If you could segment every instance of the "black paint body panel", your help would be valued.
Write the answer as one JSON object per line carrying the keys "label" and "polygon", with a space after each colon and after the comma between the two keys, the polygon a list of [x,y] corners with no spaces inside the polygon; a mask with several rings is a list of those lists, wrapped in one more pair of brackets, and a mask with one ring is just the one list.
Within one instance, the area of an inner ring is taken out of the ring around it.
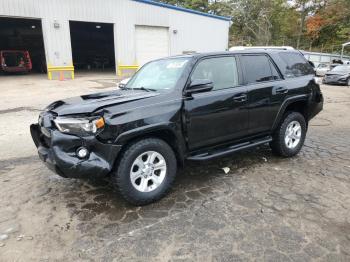
{"label": "black paint body panel", "polygon": [[[88,175],[104,176],[113,170],[116,159],[126,144],[133,140],[148,136],[162,136],[173,147],[180,162],[197,152],[204,152],[209,149],[228,144],[240,143],[255,138],[271,135],[282,117],[287,107],[293,103],[303,101],[307,107],[307,121],[313,117],[322,110],[323,99],[319,86],[315,83],[313,75],[287,79],[281,74],[281,80],[248,85],[242,80],[238,87],[187,95],[185,89],[189,82],[189,77],[195,65],[203,58],[223,56],[238,56],[245,53],[261,53],[269,56],[279,68],[280,61],[274,50],[249,50],[251,51],[227,52],[189,55],[190,60],[173,90],[168,92],[149,92],[141,90],[117,90],[72,98],[55,102],[48,106],[41,115],[43,119],[42,127],[49,130],[51,137],[47,139],[38,125],[31,125],[31,132],[40,156],[53,170],[66,177],[84,177]],[[80,137],[61,133],[54,126],[53,119],[58,116],[89,116],[100,115],[105,118],[105,129],[96,136],[86,137]],[[76,149],[85,144],[90,150],[90,157],[86,160],[79,160],[75,153]],[[247,101],[237,102],[232,98],[243,94],[247,96]],[[278,88],[284,88],[289,92],[282,94],[275,94]]]}

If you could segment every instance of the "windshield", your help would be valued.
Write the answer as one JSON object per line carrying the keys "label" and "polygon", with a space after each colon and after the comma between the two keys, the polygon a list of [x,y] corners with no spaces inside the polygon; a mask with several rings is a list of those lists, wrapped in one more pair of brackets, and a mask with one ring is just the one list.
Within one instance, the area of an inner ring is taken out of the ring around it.
{"label": "windshield", "polygon": [[130,89],[142,89],[158,91],[163,90],[169,90],[174,88],[182,73],[186,65],[190,58],[171,58],[169,59],[164,59],[151,62],[143,66],[137,73],[128,83],[125,88]]}
{"label": "windshield", "polygon": [[343,71],[347,72],[350,72],[350,66],[348,65],[339,65],[341,66],[337,66],[331,71],[336,72],[345,72]]}

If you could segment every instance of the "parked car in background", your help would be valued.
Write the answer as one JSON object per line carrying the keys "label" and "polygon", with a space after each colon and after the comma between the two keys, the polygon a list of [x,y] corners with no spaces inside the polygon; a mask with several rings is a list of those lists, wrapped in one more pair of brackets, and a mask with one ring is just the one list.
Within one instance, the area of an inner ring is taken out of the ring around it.
{"label": "parked car in background", "polygon": [[350,86],[350,65],[338,65],[330,71],[326,73],[324,79],[323,78],[323,83],[327,84],[346,85]]}
{"label": "parked car in background", "polygon": [[28,51],[14,50],[0,50],[0,71],[8,73],[27,73],[31,71],[32,69],[32,63],[29,52]]}
{"label": "parked car in background", "polygon": [[331,70],[340,65],[342,65],[345,63],[340,59],[333,59],[331,64],[330,65],[330,70]]}
{"label": "parked car in background", "polygon": [[314,79],[314,70],[302,54],[294,50],[266,49],[255,49],[230,52],[185,55],[161,59],[147,63],[120,89],[57,101],[48,106],[40,115],[38,121],[30,127],[32,136],[40,157],[48,167],[63,177],[73,178],[102,177],[110,175],[116,187],[128,202],[137,205],[144,205],[162,198],[169,190],[175,178],[178,167],[185,165],[185,160],[198,161],[206,161],[260,145],[269,143],[274,153],[283,157],[292,157],[299,153],[305,140],[309,120],[323,109],[323,97],[319,86]]}
{"label": "parked car in background", "polygon": [[319,64],[316,69],[315,72],[316,70],[316,76],[318,76],[323,77],[330,69],[330,65],[328,64]]}

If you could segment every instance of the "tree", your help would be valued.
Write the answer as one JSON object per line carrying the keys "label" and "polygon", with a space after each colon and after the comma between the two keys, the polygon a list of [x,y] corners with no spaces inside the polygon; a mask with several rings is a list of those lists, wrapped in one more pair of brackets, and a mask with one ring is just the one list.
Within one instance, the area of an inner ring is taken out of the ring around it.
{"label": "tree", "polygon": [[271,33],[272,26],[271,19],[272,12],[271,7],[271,1],[267,0],[242,0],[236,1],[231,3],[232,9],[232,15],[234,18],[234,22],[233,27],[241,34],[245,36],[250,43],[247,44],[266,45],[270,43],[272,34]]}
{"label": "tree", "polygon": [[332,51],[334,47],[340,48],[342,43],[350,41],[350,0],[209,0],[160,0],[163,2],[196,10],[213,14],[233,17],[233,23],[230,29],[230,45],[289,45],[299,48],[304,49],[311,46],[316,50],[325,50]]}
{"label": "tree", "polygon": [[332,51],[334,46],[336,50],[340,50],[341,44],[350,40],[350,2],[346,0],[333,0],[327,2],[324,6],[316,11],[315,15],[311,16],[307,19],[307,35],[313,42],[317,46],[323,46],[327,51]]}

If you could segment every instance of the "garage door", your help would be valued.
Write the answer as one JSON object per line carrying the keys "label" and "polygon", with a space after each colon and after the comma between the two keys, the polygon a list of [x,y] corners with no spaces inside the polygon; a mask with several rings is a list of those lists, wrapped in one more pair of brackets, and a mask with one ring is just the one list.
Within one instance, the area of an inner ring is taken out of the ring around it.
{"label": "garage door", "polygon": [[164,57],[169,56],[169,29],[165,27],[141,26],[136,26],[136,58],[139,65],[142,65],[149,61],[160,58]]}

